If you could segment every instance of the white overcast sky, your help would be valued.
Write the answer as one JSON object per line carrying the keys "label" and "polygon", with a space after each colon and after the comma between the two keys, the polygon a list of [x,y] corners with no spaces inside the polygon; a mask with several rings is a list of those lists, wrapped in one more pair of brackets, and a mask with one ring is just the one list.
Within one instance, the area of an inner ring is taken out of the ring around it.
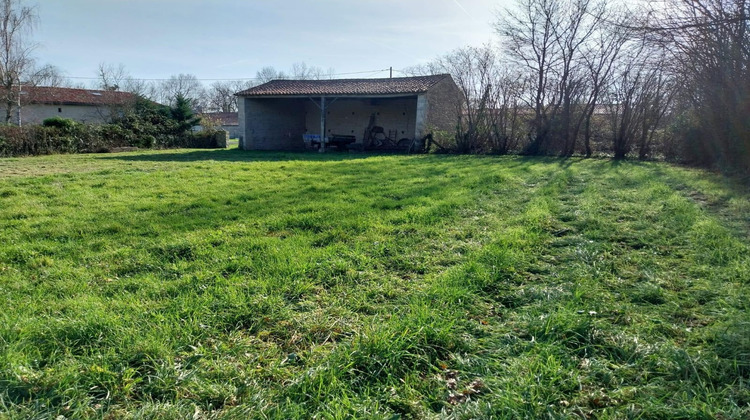
{"label": "white overcast sky", "polygon": [[[25,4],[35,4],[41,21],[32,36],[39,46],[35,53],[41,64],[54,64],[70,77],[94,77],[99,63],[123,64],[135,78],[165,78],[178,73],[194,74],[200,79],[255,78],[256,71],[267,65],[287,72],[296,61],[342,73],[384,69],[392,66],[396,70],[428,61],[455,48],[467,45],[479,45],[496,39],[492,26],[497,12],[514,0],[138,0],[24,0]],[[387,73],[357,75],[356,77],[387,77]]]}

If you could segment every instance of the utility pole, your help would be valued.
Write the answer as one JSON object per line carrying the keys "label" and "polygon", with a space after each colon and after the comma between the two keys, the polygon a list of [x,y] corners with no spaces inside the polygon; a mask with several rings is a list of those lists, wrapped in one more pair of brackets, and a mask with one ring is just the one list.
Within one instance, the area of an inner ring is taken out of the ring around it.
{"label": "utility pole", "polygon": [[19,87],[17,103],[17,119],[18,125],[20,128],[22,124],[21,119],[21,103],[22,85],[20,79],[19,80]]}
{"label": "utility pole", "polygon": [[393,71],[392,66],[389,68],[390,72],[390,78],[394,77],[393,76]]}

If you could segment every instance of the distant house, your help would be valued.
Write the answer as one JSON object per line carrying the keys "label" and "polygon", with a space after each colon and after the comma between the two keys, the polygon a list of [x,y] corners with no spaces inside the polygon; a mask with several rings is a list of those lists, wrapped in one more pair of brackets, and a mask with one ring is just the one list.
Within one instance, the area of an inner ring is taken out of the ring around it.
{"label": "distant house", "polygon": [[[238,138],[240,134],[239,131],[238,112],[209,112],[207,113],[201,113],[197,115],[202,119],[210,119],[215,128],[223,130],[228,132],[230,138]],[[203,127],[198,126],[200,130]]]}
{"label": "distant house", "polygon": [[449,74],[426,76],[379,79],[298,80],[275,80],[237,93],[239,106],[240,149],[249,150],[291,150],[305,148],[304,138],[345,138],[357,145],[367,146],[372,133],[376,132],[381,138],[378,142],[391,144],[406,139],[418,138],[435,129],[444,130],[453,130],[461,107],[461,93]]}
{"label": "distant house", "polygon": [[[118,112],[124,107],[134,104],[137,98],[134,94],[127,92],[50,87],[41,87],[23,86],[21,92],[21,109],[20,118],[22,124],[39,124],[47,118],[56,117],[68,118],[83,123],[106,123],[114,113]],[[18,123],[18,110],[14,108],[12,118],[13,123]]]}

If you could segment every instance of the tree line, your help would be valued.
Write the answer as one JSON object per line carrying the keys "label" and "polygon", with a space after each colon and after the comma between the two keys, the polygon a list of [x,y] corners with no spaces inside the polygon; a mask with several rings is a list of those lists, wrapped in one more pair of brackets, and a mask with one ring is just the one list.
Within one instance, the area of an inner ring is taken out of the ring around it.
{"label": "tree line", "polygon": [[[291,70],[286,72],[267,65],[258,71],[254,79],[215,81],[207,86],[193,74],[179,74],[170,76],[168,80],[148,81],[132,77],[123,64],[99,63],[96,80],[88,85],[81,85],[77,87],[110,90],[119,90],[135,93],[142,97],[167,105],[174,105],[176,98],[181,97],[187,99],[196,111],[209,112],[236,112],[238,108],[237,99],[234,94],[242,90],[276,79],[294,79],[303,80],[332,78],[335,71],[332,69],[324,70],[320,67],[309,65],[303,62],[293,63]],[[76,87],[63,77],[59,77],[60,85]]]}
{"label": "tree line", "polygon": [[743,0],[667,0],[635,9],[607,0],[518,0],[514,6],[499,12],[494,26],[498,43],[461,48],[446,54],[429,63],[408,69],[409,75],[451,73],[462,93],[466,104],[456,125],[455,146],[458,151],[481,153],[520,153],[533,155],[590,156],[596,153],[605,153],[617,158],[635,157],[640,159],[663,158],[736,170],[750,171],[750,27],[750,2]]}
{"label": "tree line", "polygon": [[[123,64],[100,63],[96,70],[96,76],[89,83],[77,83],[66,77],[60,69],[52,65],[46,65],[9,78],[4,84],[6,88],[6,109],[9,114],[18,100],[19,86],[41,86],[107,90],[129,92],[164,105],[175,106],[178,96],[187,100],[196,112],[236,112],[238,108],[237,99],[235,93],[274,79],[294,79],[303,80],[332,78],[333,69],[324,71],[319,67],[300,62],[293,64],[291,71],[287,72],[278,70],[271,66],[267,66],[256,72],[256,77],[252,79],[214,81],[209,86],[192,74],[175,74],[164,80],[146,80],[133,77]],[[7,123],[12,116],[5,119]]]}

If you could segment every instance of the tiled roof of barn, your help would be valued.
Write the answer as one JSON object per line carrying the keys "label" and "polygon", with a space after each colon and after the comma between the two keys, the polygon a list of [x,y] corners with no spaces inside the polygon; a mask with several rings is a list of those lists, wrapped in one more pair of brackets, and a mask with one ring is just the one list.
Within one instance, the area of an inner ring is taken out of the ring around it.
{"label": "tiled roof of barn", "polygon": [[76,105],[108,106],[111,105],[124,105],[132,103],[136,100],[136,95],[126,92],[102,90],[94,90],[53,87],[23,86],[21,92],[21,97],[24,102],[34,104]]}
{"label": "tiled roof of barn", "polygon": [[393,78],[373,79],[345,79],[323,80],[273,80],[264,84],[239,92],[236,96],[286,96],[309,95],[313,96],[328,95],[375,95],[414,94],[423,93],[450,75],[446,74],[439,75]]}

